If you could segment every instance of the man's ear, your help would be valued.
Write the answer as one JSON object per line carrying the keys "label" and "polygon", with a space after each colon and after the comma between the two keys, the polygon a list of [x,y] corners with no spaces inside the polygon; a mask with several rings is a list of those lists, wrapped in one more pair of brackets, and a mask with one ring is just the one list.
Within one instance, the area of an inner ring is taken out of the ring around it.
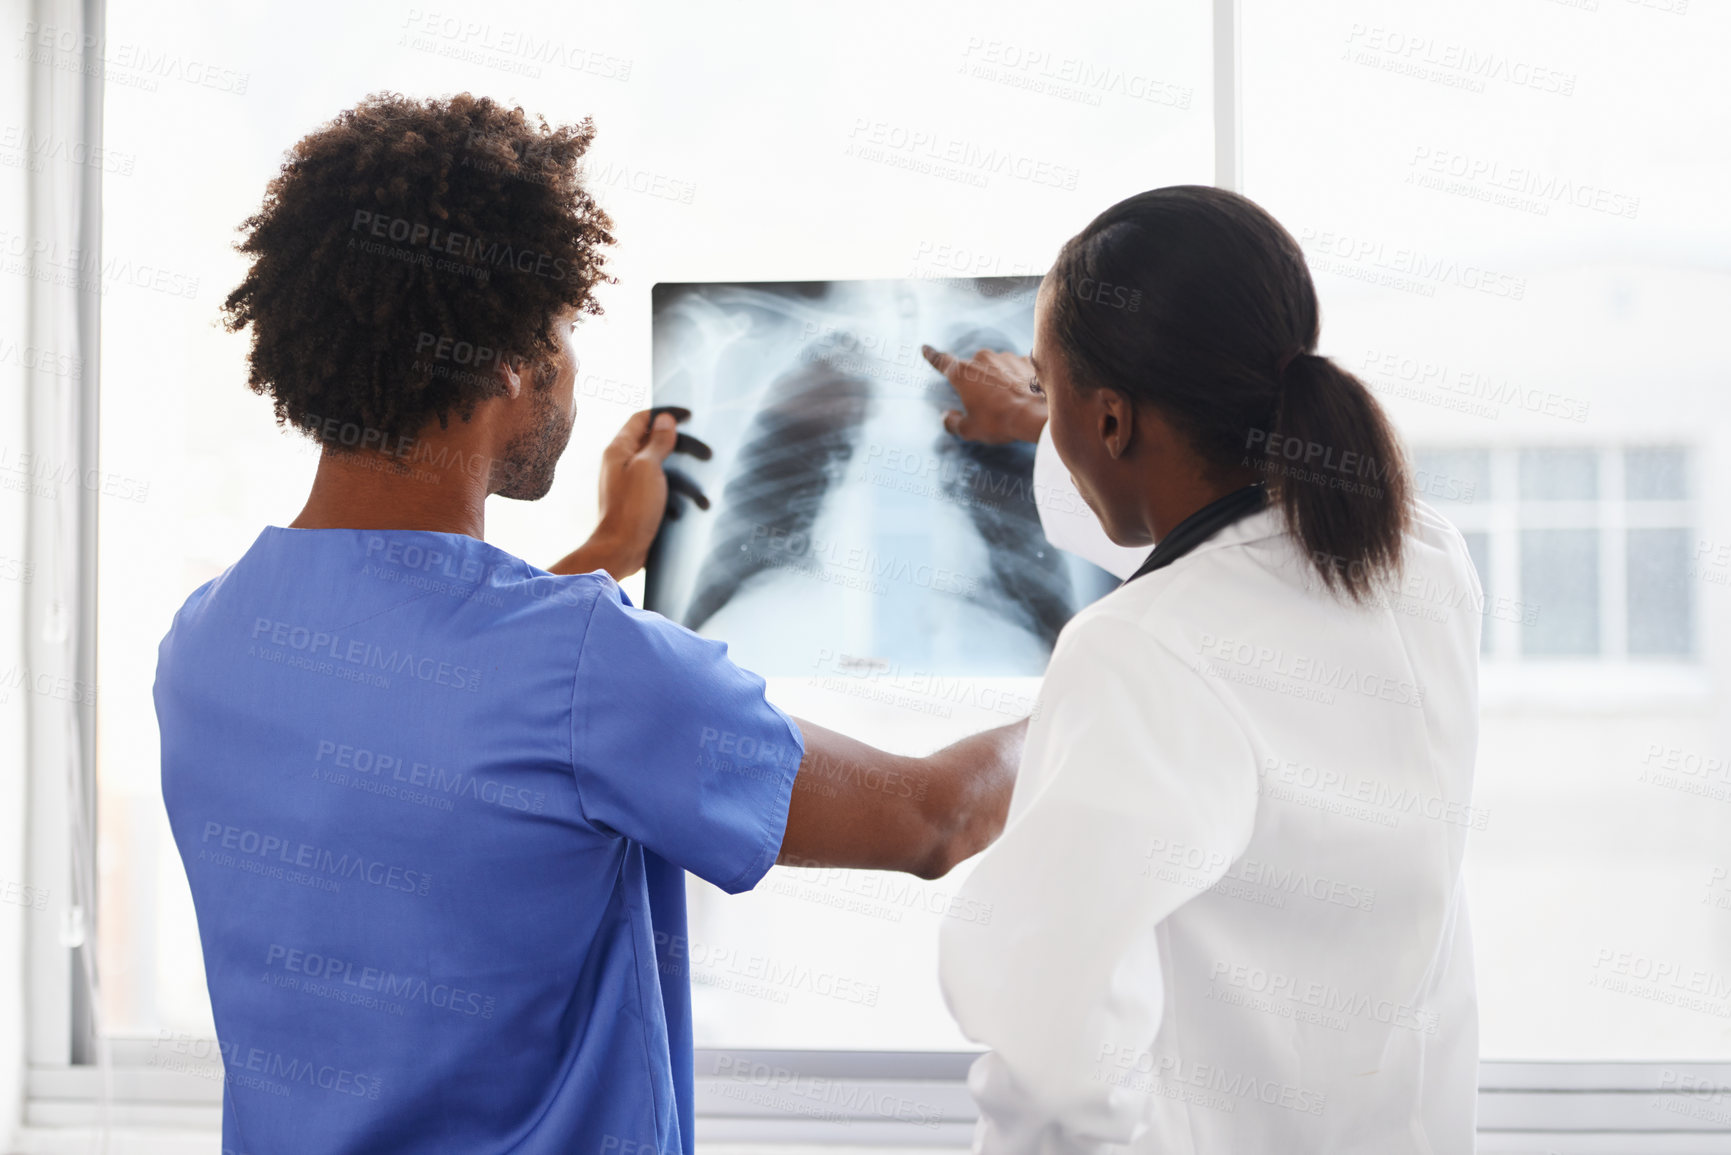
{"label": "man's ear", "polygon": [[508,356],[500,358],[500,367],[501,373],[506,383],[506,396],[515,400],[522,392],[523,385],[521,372],[523,367],[520,363],[514,364],[517,359]]}
{"label": "man's ear", "polygon": [[1110,387],[1102,386],[1095,390],[1095,397],[1098,408],[1096,421],[1098,436],[1107,453],[1114,459],[1122,458],[1128,451],[1134,439],[1134,407],[1125,395]]}

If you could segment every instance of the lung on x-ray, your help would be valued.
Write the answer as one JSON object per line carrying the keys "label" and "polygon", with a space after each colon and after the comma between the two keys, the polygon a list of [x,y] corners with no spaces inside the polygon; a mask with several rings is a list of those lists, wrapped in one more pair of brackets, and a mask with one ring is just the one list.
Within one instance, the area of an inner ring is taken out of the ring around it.
{"label": "lung on x-ray", "polygon": [[983,348],[1029,352],[1038,277],[656,285],[653,294],[653,403],[687,407],[694,414],[682,428],[715,449],[711,461],[672,463],[699,483],[713,503],[707,512],[690,505],[661,531],[648,568],[646,606],[704,635],[725,640],[735,661],[763,675],[812,675],[839,663],[895,674],[1010,676],[1042,674],[1059,630],[1075,611],[1114,586],[1111,575],[1046,543],[1033,499],[1031,445],[985,446],[961,441],[944,430],[941,414],[959,404],[951,387],[920,355],[922,343],[965,356]]}

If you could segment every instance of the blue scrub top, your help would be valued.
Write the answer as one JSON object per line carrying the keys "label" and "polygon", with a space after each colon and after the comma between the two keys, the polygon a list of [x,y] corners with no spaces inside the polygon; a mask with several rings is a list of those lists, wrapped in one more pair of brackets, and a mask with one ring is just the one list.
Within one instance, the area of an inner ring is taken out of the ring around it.
{"label": "blue scrub top", "polygon": [[554,576],[473,538],[428,532],[267,529],[234,567],[190,596],[161,645],[156,684],[164,800],[192,890],[225,1077],[224,1148],[243,1152],[692,1153],[692,1052],[684,871],[733,893],[752,888],[776,859],[803,744],[797,726],[764,699],[764,681],[730,663],[724,646],[633,607],[607,575]]}

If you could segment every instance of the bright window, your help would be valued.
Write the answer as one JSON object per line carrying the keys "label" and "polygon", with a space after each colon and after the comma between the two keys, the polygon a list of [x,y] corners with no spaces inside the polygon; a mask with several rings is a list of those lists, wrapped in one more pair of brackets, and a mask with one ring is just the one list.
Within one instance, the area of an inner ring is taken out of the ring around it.
{"label": "bright window", "polygon": [[1488,819],[1470,838],[1467,865],[1485,1059],[1731,1059],[1731,913],[1718,904],[1731,851],[1731,790],[1725,738],[1731,518],[1722,478],[1731,354],[1720,335],[1731,296],[1721,194],[1731,177],[1723,115],[1728,83],[1712,57],[1731,32],[1723,7],[1628,0],[1474,0],[1394,6],[1362,0],[1242,0],[1245,191],[1284,222],[1306,250],[1323,302],[1322,346],[1376,390],[1414,451],[1423,496],[1462,529],[1485,586],[1481,727],[1474,804]]}
{"label": "bright window", "polygon": [[[1731,505],[1725,502],[1731,288],[1723,221],[1731,16],[1716,6],[1629,0],[1432,0],[1396,10],[1364,0],[1242,0],[1243,189],[1285,223],[1309,255],[1324,307],[1322,349],[1366,379],[1416,450],[1421,493],[1461,527],[1486,588],[1484,704],[1470,876],[1486,1059],[1731,1060],[1731,752],[1725,739],[1731,592]],[[759,5],[752,19],[719,5],[375,8],[315,0],[284,10],[200,2],[107,8],[111,73],[103,143],[124,165],[104,181],[103,253],[162,274],[114,284],[102,299],[101,463],[142,497],[103,505],[99,566],[98,861],[106,1025],[117,1034],[211,1033],[191,902],[161,808],[150,692],[156,644],[185,595],[299,510],[315,460],[245,388],[245,343],[212,323],[243,265],[228,246],[292,141],[372,90],[489,92],[561,122],[593,114],[601,131],[590,174],[621,235],[605,317],[580,329],[579,420],[567,467],[547,501],[491,508],[490,538],[541,563],[566,552],[592,521],[595,455],[626,415],[649,402],[649,290],[655,282],[1035,274],[1095,212],[1142,188],[1213,180],[1210,4],[1112,4],[1081,15],[1060,5]],[[935,930],[966,870],[939,882],[779,868],[756,894],[733,899],[695,887],[691,928],[700,1045],[915,1051],[962,1048],[935,986]],[[861,677],[871,697],[814,680],[778,680],[771,693],[788,710],[899,749],[920,750],[1005,719],[965,690],[938,704],[916,681]],[[745,981],[741,958],[838,978],[870,1002]],[[943,156],[1011,158],[1013,164],[959,178]],[[994,702],[1031,695],[1032,683],[1003,683]]]}
{"label": "bright window", "polygon": [[[183,293],[118,292],[104,302],[103,456],[115,467],[150,479],[150,500],[103,515],[100,591],[102,709],[99,716],[103,953],[112,1028],[211,1032],[190,895],[161,810],[150,689],[157,642],[184,596],[245,552],[262,526],[294,518],[313,472],[311,444],[275,430],[267,404],[245,390],[245,341],[214,328],[217,305],[242,274],[230,231],[257,207],[282,151],[324,119],[378,88],[430,94],[466,89],[515,100],[557,122],[593,115],[600,130],[589,173],[621,236],[603,318],[579,330],[579,425],[555,491],[538,505],[491,503],[488,531],[495,543],[545,565],[568,550],[592,522],[595,455],[629,412],[648,404],[650,288],[657,282],[978,276],[1042,273],[1061,242],[1112,201],[1149,186],[1212,179],[1209,5],[1112,3],[1081,22],[1053,5],[1020,2],[973,11],[909,4],[853,9],[769,5],[751,20],[722,5],[575,10],[556,4],[382,9],[316,0],[289,15],[214,3],[109,9],[109,42],[172,47],[235,74],[227,89],[165,77],[108,104],[108,143],[136,160],[105,192],[105,248],[181,272]],[[935,931],[964,872],[930,885],[911,878],[778,869],[756,893],[731,899],[694,882],[690,929],[699,1045],[951,1050],[963,1046],[935,984]],[[1005,705],[1032,703],[1033,678],[929,689],[914,669],[895,679],[852,670],[816,679],[776,679],[771,696],[797,715],[910,752],[1013,719]],[[771,965],[790,982],[768,985],[750,977]]]}

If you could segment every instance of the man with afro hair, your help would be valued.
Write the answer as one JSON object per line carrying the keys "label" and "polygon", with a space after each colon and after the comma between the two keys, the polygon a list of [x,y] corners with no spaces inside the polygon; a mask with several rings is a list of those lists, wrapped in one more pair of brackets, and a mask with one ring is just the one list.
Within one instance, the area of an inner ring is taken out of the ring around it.
{"label": "man with afro hair", "polygon": [[223,305],[230,331],[251,331],[249,386],[322,448],[309,499],[288,527],[266,527],[244,557],[188,598],[160,647],[156,690],[165,803],[192,890],[224,1072],[223,1149],[249,1152],[692,1153],[691,967],[706,961],[686,936],[685,872],[733,893],[753,887],[776,861],[941,874],[994,839],[1004,822],[1023,726],[986,732],[922,759],[894,756],[782,714],[720,645],[633,606],[615,583],[641,567],[669,500],[663,462],[678,446],[701,453],[670,413],[638,412],[603,453],[596,533],[546,570],[484,542],[484,503],[491,494],[530,501],[546,494],[575,419],[573,327],[597,306],[611,224],[580,182],[592,124],[552,127],[480,96],[419,100],[379,93],[296,143],[242,233],[250,270]]}

